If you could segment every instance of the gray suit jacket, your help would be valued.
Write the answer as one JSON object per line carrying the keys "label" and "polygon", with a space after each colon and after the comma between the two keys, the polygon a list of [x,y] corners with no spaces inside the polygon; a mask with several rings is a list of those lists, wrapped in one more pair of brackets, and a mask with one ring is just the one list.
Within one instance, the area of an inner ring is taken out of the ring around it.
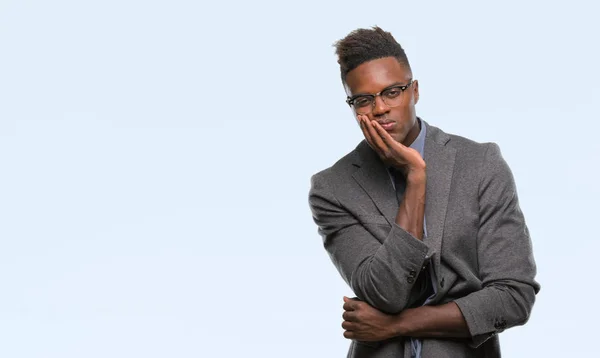
{"label": "gray suit jacket", "polygon": [[[454,301],[463,313],[472,337],[468,339],[423,339],[422,358],[463,357],[501,357],[497,332],[527,322],[540,286],[534,279],[536,271],[529,234],[519,205],[513,176],[495,143],[480,144],[462,137],[447,134],[423,121],[427,128],[424,156],[427,167],[426,205],[425,210],[427,237],[422,241],[416,239],[395,223],[398,204],[390,178],[382,161],[364,140],[355,149],[330,167],[312,176],[309,202],[313,217],[326,250],[336,268],[358,298],[385,312],[398,313],[407,307],[410,292],[414,283],[412,276],[430,264],[435,273],[437,294],[431,305]],[[351,342],[348,357],[363,358],[410,357],[410,343],[404,336],[380,342]]]}

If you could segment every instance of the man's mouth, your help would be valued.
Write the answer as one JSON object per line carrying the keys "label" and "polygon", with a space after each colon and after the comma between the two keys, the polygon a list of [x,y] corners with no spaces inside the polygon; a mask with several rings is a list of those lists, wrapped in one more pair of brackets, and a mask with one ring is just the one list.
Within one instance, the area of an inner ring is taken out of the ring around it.
{"label": "man's mouth", "polygon": [[393,129],[395,127],[396,123],[395,121],[380,121],[382,122],[378,122],[381,126],[381,127],[387,131],[389,131]]}

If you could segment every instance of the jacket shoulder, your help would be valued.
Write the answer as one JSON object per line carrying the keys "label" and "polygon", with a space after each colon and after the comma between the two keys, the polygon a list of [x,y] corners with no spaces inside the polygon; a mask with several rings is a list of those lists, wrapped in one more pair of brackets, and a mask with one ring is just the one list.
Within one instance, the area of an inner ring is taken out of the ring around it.
{"label": "jacket shoulder", "polygon": [[429,126],[427,136],[430,141],[456,152],[454,166],[459,170],[455,170],[455,175],[464,179],[480,178],[488,166],[505,165],[499,146],[493,142],[480,142],[463,136],[445,132],[437,127]]}
{"label": "jacket shoulder", "polygon": [[441,129],[430,125],[430,129],[432,133],[431,137],[435,140],[440,141],[446,145],[447,147],[455,149],[459,158],[463,158],[468,160],[472,160],[477,158],[482,159],[491,146],[498,150],[498,144],[491,142],[481,142],[459,135],[445,132]]}
{"label": "jacket shoulder", "polygon": [[351,176],[354,171],[356,167],[353,165],[357,162],[359,155],[358,150],[361,145],[364,141],[364,140],[356,146],[357,147],[336,161],[335,163],[328,167],[317,172],[312,175],[311,181],[317,178],[325,178],[329,181],[334,178],[345,177]]}

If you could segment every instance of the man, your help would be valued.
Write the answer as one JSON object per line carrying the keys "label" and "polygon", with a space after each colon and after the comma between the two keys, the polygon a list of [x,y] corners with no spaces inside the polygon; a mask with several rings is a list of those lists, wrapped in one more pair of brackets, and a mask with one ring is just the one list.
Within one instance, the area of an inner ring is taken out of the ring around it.
{"label": "man", "polygon": [[419,88],[404,51],[390,34],[376,26],[372,29],[357,29],[335,44],[347,100],[365,137],[356,148],[329,168],[312,176],[309,197],[310,207],[326,250],[338,271],[357,296],[354,300],[344,297],[343,329],[345,337],[352,340],[347,357],[375,358],[410,357],[500,357],[498,332],[527,322],[540,286],[535,280],[536,269],[529,234],[519,205],[513,177],[496,144],[475,142],[459,136],[448,134],[417,117],[415,107],[419,99]]}

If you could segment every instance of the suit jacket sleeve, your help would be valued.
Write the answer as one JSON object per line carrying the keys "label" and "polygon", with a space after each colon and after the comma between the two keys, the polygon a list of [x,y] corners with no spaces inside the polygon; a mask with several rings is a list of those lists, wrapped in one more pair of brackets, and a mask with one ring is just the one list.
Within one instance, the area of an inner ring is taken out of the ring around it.
{"label": "suit jacket sleeve", "polygon": [[[311,188],[309,194],[309,203],[315,223],[318,225],[318,232],[322,236],[324,246],[337,270],[352,289],[357,297],[384,312],[392,314],[400,312],[407,306],[410,292],[423,265],[431,254],[428,246],[394,223],[384,241],[380,242],[366,227],[371,224],[364,222],[364,218],[355,217],[338,201],[325,175],[321,172],[311,177]],[[389,226],[383,217],[378,217],[384,221],[377,224]]]}
{"label": "suit jacket sleeve", "polygon": [[482,282],[482,289],[455,300],[464,316],[473,339],[472,346],[478,346],[493,335],[513,326],[524,324],[529,318],[536,295],[540,288],[539,284],[534,280],[536,270],[529,233],[519,206],[516,189],[513,176],[497,145],[489,143],[481,170],[481,180],[479,190],[480,221],[477,240],[477,253],[479,268],[479,276]]}

